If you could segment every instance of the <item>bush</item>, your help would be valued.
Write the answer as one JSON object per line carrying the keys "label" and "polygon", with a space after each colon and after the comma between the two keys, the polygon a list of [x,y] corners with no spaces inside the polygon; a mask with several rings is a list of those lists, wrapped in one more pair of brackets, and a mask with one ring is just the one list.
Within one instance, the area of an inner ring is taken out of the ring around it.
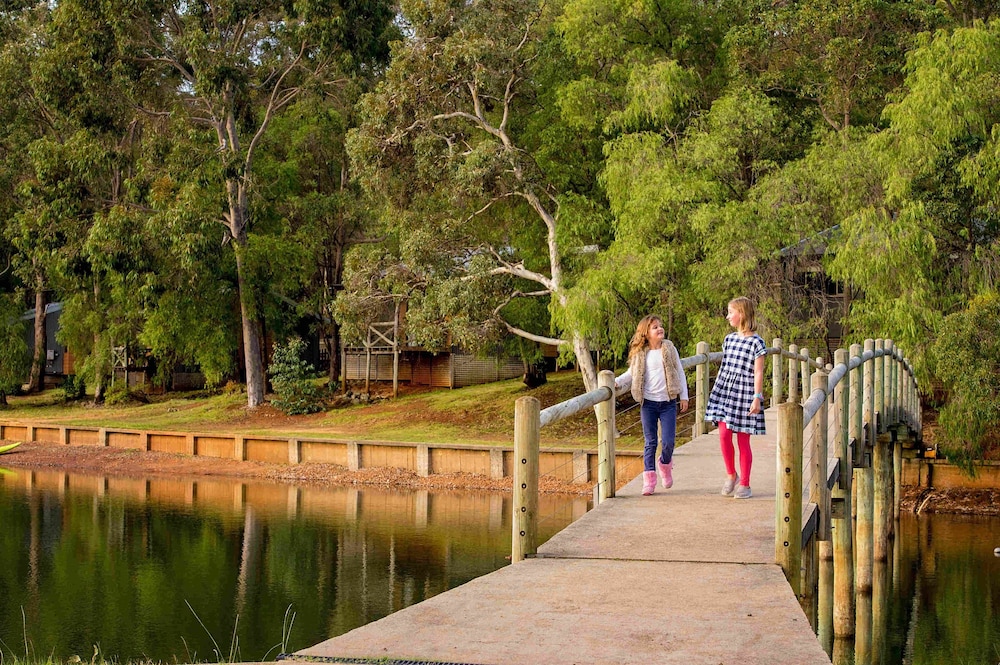
{"label": "bush", "polygon": [[949,458],[972,472],[972,463],[987,456],[990,450],[1000,445],[996,435],[1000,422],[1000,333],[996,325],[997,313],[1000,309],[1000,294],[994,291],[982,294],[970,302],[967,309],[948,316],[945,320],[933,348],[937,374],[948,390],[948,398],[939,415],[939,421],[944,439],[942,447]]}
{"label": "bush", "polygon": [[302,354],[305,348],[305,342],[299,338],[293,338],[284,345],[275,344],[269,372],[275,397],[272,401],[273,405],[285,413],[291,415],[317,412],[324,408],[323,391],[314,383],[315,371],[311,364],[302,359]]}
{"label": "bush", "polygon": [[65,379],[62,386],[66,402],[78,400],[84,397],[86,390],[85,382],[83,378],[74,374],[68,374]]}
{"label": "bush", "polygon": [[105,394],[105,404],[108,406],[115,406],[140,403],[149,403],[149,399],[145,392],[141,391],[130,390],[124,381],[118,381],[108,388]]}

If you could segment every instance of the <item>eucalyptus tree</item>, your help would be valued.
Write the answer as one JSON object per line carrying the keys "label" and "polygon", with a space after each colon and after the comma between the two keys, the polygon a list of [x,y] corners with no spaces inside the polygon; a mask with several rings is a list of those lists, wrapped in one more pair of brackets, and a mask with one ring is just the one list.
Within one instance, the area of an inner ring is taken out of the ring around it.
{"label": "eucalyptus tree", "polygon": [[[259,150],[275,118],[307,90],[335,95],[350,87],[356,74],[374,69],[385,55],[385,37],[390,34],[393,15],[388,2],[349,2],[258,0],[247,2],[232,0],[151,0],[128,2],[113,0],[107,4],[116,18],[116,30],[131,39],[141,54],[136,61],[160,65],[162,78],[175,82],[171,104],[158,111],[169,113],[179,135],[184,133],[197,145],[211,148],[218,173],[220,208],[218,212],[222,242],[234,250],[249,407],[263,403],[265,386],[259,290],[250,277],[254,240],[251,231],[255,199],[259,196],[255,169]],[[186,202],[178,197],[171,206],[182,210]]]}
{"label": "eucalyptus tree", "polygon": [[566,315],[571,285],[591,260],[586,248],[608,234],[607,223],[596,200],[593,163],[600,158],[600,146],[590,131],[578,131],[562,122],[553,92],[570,61],[560,57],[553,30],[553,6],[534,0],[490,0],[471,2],[456,1],[433,3],[410,1],[400,3],[408,37],[394,46],[392,62],[378,88],[361,100],[359,128],[349,136],[349,150],[358,175],[372,199],[382,202],[387,242],[356,255],[348,282],[367,285],[346,295],[340,312],[371,310],[371,302],[407,299],[407,331],[425,344],[460,343],[474,347],[509,335],[571,349],[587,389],[596,387],[596,371],[584,327]]}

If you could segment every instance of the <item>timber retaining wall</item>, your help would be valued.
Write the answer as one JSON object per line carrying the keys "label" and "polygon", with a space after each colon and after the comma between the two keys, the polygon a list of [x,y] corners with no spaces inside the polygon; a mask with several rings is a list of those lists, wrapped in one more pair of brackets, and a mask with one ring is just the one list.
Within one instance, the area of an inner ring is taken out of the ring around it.
{"label": "timber retaining wall", "polygon": [[[512,477],[513,449],[500,446],[351,440],[230,434],[152,431],[111,428],[75,427],[46,424],[0,423],[0,440],[45,443],[76,446],[102,446],[198,456],[284,464],[325,463],[343,466],[351,471],[379,467],[411,471],[422,477],[434,474],[467,473],[499,479]],[[544,448],[540,453],[539,474],[567,482],[582,484],[597,483],[598,451],[561,448]],[[616,451],[616,470],[618,477],[629,478],[641,471],[641,451]]]}

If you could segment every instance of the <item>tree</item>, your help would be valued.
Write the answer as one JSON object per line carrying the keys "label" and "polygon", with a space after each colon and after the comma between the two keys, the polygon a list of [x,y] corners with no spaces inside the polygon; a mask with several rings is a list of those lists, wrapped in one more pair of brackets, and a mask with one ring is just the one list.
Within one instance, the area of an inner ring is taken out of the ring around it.
{"label": "tree", "polygon": [[30,363],[30,355],[25,337],[26,327],[21,319],[22,308],[18,298],[0,294],[0,406],[7,404],[6,396],[20,389],[28,372]]}
{"label": "tree", "polygon": [[213,0],[190,2],[150,0],[142,3],[112,3],[118,18],[115,29],[140,43],[150,60],[163,66],[162,76],[176,81],[174,106],[161,111],[172,113],[181,125],[186,125],[197,143],[214,146],[224,204],[220,220],[224,228],[223,242],[234,249],[249,407],[262,404],[265,390],[258,295],[250,281],[248,261],[253,240],[250,232],[256,195],[255,162],[261,145],[274,119],[306,90],[337,90],[350,84],[353,72],[376,66],[385,53],[385,36],[391,33],[392,14],[388,3],[335,3],[319,1],[293,4],[276,0],[257,0],[247,3]]}
{"label": "tree", "polygon": [[841,239],[829,268],[835,277],[855,283],[866,295],[854,305],[850,319],[862,330],[883,330],[910,353],[922,371],[934,371],[925,352],[939,331],[945,316],[963,310],[977,293],[996,289],[1000,272],[1000,218],[997,213],[1000,196],[1000,162],[997,158],[1000,98],[994,81],[1000,65],[1000,22],[925,35],[907,60],[905,85],[884,112],[890,126],[870,140],[870,154],[885,171],[878,198],[843,219]]}
{"label": "tree", "polygon": [[[579,325],[558,313],[569,305],[568,291],[579,263],[588,257],[578,251],[606,233],[606,221],[587,195],[595,183],[577,159],[581,149],[594,146],[591,134],[570,129],[560,119],[542,77],[556,74],[551,43],[552,9],[532,0],[493,0],[486,2],[452,2],[431,8],[417,2],[402,3],[410,38],[395,45],[392,63],[376,91],[361,100],[361,125],[349,138],[349,152],[361,181],[372,198],[386,202],[383,217],[391,242],[370,252],[376,256],[358,261],[368,267],[359,282],[382,281],[381,297],[408,300],[407,330],[426,343],[444,343],[450,333],[452,343],[495,343],[508,333],[536,342],[571,346],[587,389],[597,387],[590,342]],[[550,333],[548,320],[518,320],[516,301],[545,301],[559,337]],[[568,148],[560,161],[558,147]]]}

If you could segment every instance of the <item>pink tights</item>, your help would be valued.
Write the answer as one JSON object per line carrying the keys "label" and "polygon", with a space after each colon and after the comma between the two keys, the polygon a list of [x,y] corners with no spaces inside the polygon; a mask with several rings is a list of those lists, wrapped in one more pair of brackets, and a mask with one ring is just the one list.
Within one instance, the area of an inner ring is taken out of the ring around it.
{"label": "pink tights", "polygon": [[[750,433],[736,432],[740,458],[740,484],[749,486],[752,461],[752,452],[750,444]],[[735,474],[735,453],[732,438],[733,433],[724,422],[719,422],[720,445],[727,474]]]}

